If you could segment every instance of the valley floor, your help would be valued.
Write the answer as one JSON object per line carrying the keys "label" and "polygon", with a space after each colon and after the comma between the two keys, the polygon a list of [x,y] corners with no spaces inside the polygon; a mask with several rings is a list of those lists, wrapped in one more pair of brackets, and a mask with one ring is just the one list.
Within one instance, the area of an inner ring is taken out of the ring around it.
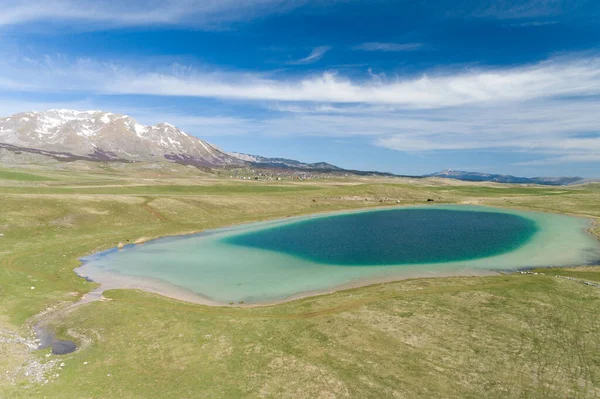
{"label": "valley floor", "polygon": [[[228,397],[291,397],[295,398],[372,397],[497,397],[592,398],[600,396],[600,322],[596,314],[600,304],[600,267],[546,270],[541,273],[407,280],[364,287],[260,308],[205,307],[134,290],[105,291],[105,299],[59,312],[97,287],[72,273],[81,256],[121,244],[235,224],[326,211],[426,202],[429,198],[438,203],[471,203],[578,215],[600,220],[600,185],[551,188],[469,183],[432,179],[360,178],[316,179],[308,181],[243,181],[211,175],[178,165],[109,165],[77,163],[0,170],[0,354],[0,397]],[[59,337],[76,341],[80,350],[65,356],[50,355],[49,350],[32,351],[31,327],[43,312],[57,312],[49,319]],[[600,237],[598,223],[590,231]]]}

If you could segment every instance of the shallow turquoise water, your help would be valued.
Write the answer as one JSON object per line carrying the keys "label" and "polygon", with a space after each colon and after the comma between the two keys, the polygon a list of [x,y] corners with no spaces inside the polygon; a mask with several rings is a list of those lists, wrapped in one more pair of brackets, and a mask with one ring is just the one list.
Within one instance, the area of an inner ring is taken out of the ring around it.
{"label": "shallow turquoise water", "polygon": [[99,282],[118,282],[131,287],[161,287],[162,293],[177,290],[196,293],[213,301],[223,303],[233,302],[260,303],[274,301],[305,293],[324,291],[345,285],[384,279],[417,276],[434,276],[546,266],[563,266],[587,264],[600,261],[600,243],[584,231],[590,225],[588,220],[569,216],[471,206],[424,206],[341,213],[297,218],[232,227],[194,235],[160,239],[141,245],[129,246],[121,250],[112,250],[86,257],[77,272]]}

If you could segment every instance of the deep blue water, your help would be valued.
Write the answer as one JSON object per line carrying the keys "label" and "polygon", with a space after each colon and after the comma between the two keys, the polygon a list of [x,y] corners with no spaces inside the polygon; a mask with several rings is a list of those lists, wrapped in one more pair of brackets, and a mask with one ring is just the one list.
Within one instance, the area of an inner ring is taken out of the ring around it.
{"label": "deep blue water", "polygon": [[464,205],[424,205],[422,206],[292,218],[224,228],[193,235],[164,238],[86,257],[77,273],[110,286],[137,287],[175,296],[196,293],[219,304],[242,301],[246,303],[267,303],[306,293],[332,290],[343,286],[409,277],[455,275],[536,267],[597,264],[600,257],[600,242],[585,231],[590,227],[590,220],[571,216]]}
{"label": "deep blue water", "polygon": [[223,241],[228,244],[279,252],[316,262],[336,265],[355,266],[435,263],[468,260],[492,256],[515,250],[529,240],[537,231],[536,221],[514,214],[504,213],[431,209],[400,209],[382,211],[337,215],[298,222],[226,237]]}

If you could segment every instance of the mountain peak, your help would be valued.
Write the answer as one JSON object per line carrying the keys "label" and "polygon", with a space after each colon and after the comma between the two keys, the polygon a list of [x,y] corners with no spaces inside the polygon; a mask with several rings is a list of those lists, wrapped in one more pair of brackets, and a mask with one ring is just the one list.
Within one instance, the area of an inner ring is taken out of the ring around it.
{"label": "mountain peak", "polygon": [[92,156],[100,151],[113,159],[154,161],[159,160],[168,160],[175,161],[184,160],[188,163],[205,166],[238,165],[244,162],[221,151],[216,147],[198,138],[189,135],[173,125],[166,122],[151,126],[141,124],[129,115],[119,114],[98,110],[81,111],[66,109],[52,109],[43,112],[33,111],[21,113],[0,119],[0,142],[20,147],[67,153],[77,156]]}

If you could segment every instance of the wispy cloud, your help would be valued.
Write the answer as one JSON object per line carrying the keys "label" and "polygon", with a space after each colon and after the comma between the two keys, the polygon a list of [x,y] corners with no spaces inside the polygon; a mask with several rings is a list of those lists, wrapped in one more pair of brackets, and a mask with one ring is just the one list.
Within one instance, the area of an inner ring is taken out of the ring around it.
{"label": "wispy cloud", "polygon": [[222,116],[216,119],[202,116],[172,119],[189,131],[202,135],[224,134],[281,135],[333,137],[361,136],[382,147],[409,152],[493,149],[504,151],[519,151],[562,162],[596,162],[600,149],[600,56],[581,56],[568,58],[557,58],[534,64],[500,69],[474,70],[431,76],[422,76],[374,81],[367,76],[362,80],[354,80],[330,73],[315,76],[310,75],[296,79],[268,77],[264,75],[203,70],[178,66],[151,71],[118,64],[82,59],[47,58],[35,61],[3,57],[0,63],[0,92],[21,91],[80,94],[85,96],[135,94],[162,96],[183,96],[240,100],[269,108],[269,113],[250,118]]}
{"label": "wispy cloud", "polygon": [[110,0],[2,0],[0,4],[2,11],[0,15],[0,26],[20,25],[34,22],[41,23],[67,22],[73,27],[83,27],[87,28],[102,27],[184,24],[208,28],[218,27],[222,23],[240,21],[264,15],[285,12],[306,4],[310,0],[205,0],[201,1],[187,0],[120,1]]}
{"label": "wispy cloud", "polygon": [[530,21],[526,22],[516,23],[506,25],[506,26],[511,27],[539,27],[551,25],[554,25],[558,23],[558,21]]}
{"label": "wispy cloud", "polygon": [[522,151],[530,154],[565,155],[581,154],[596,155],[600,152],[600,137],[582,137],[581,131],[597,131],[600,124],[600,104],[596,101],[582,99],[572,102],[563,100],[537,101],[519,104],[499,104],[484,106],[476,105],[429,110],[408,110],[391,107],[371,106],[325,106],[313,107],[291,106],[278,108],[287,114],[276,120],[270,120],[263,132],[287,132],[292,135],[339,136],[362,136],[372,138],[377,145],[401,151],[416,152],[439,150],[460,150],[493,149],[505,151]]}
{"label": "wispy cloud", "polygon": [[519,162],[512,164],[519,166],[541,166],[561,164],[580,163],[600,163],[600,154],[589,154],[582,153],[584,154],[574,154],[556,157],[552,157],[523,162]]}
{"label": "wispy cloud", "polygon": [[490,2],[483,2],[481,7],[472,12],[472,16],[505,19],[515,19],[528,18],[547,17],[557,15],[563,13],[568,9],[577,8],[581,0],[571,0],[569,3],[562,0],[499,0]]}
{"label": "wispy cloud", "polygon": [[9,90],[22,86],[23,90],[60,92],[69,91],[83,91],[106,94],[139,94],[163,96],[184,96],[250,100],[388,104],[414,109],[421,109],[504,102],[512,102],[564,96],[583,96],[600,95],[600,57],[574,58],[560,58],[525,66],[496,69],[476,69],[448,74],[426,75],[408,78],[388,77],[386,82],[374,80],[367,74],[364,80],[352,80],[338,74],[328,72],[315,76],[311,75],[295,79],[281,78],[252,73],[236,73],[193,68],[175,65],[166,69],[149,71],[112,62],[100,62],[89,59],[70,60],[58,57],[47,57],[35,61],[5,57],[0,62],[1,89]]}
{"label": "wispy cloud", "polygon": [[355,50],[368,51],[398,52],[414,51],[419,49],[423,47],[423,43],[396,43],[374,42],[367,42],[353,47]]}
{"label": "wispy cloud", "polygon": [[331,46],[320,46],[313,49],[309,55],[303,58],[295,60],[289,61],[288,60],[287,64],[292,65],[305,65],[314,63],[318,61],[323,58],[328,51],[331,50]]}

